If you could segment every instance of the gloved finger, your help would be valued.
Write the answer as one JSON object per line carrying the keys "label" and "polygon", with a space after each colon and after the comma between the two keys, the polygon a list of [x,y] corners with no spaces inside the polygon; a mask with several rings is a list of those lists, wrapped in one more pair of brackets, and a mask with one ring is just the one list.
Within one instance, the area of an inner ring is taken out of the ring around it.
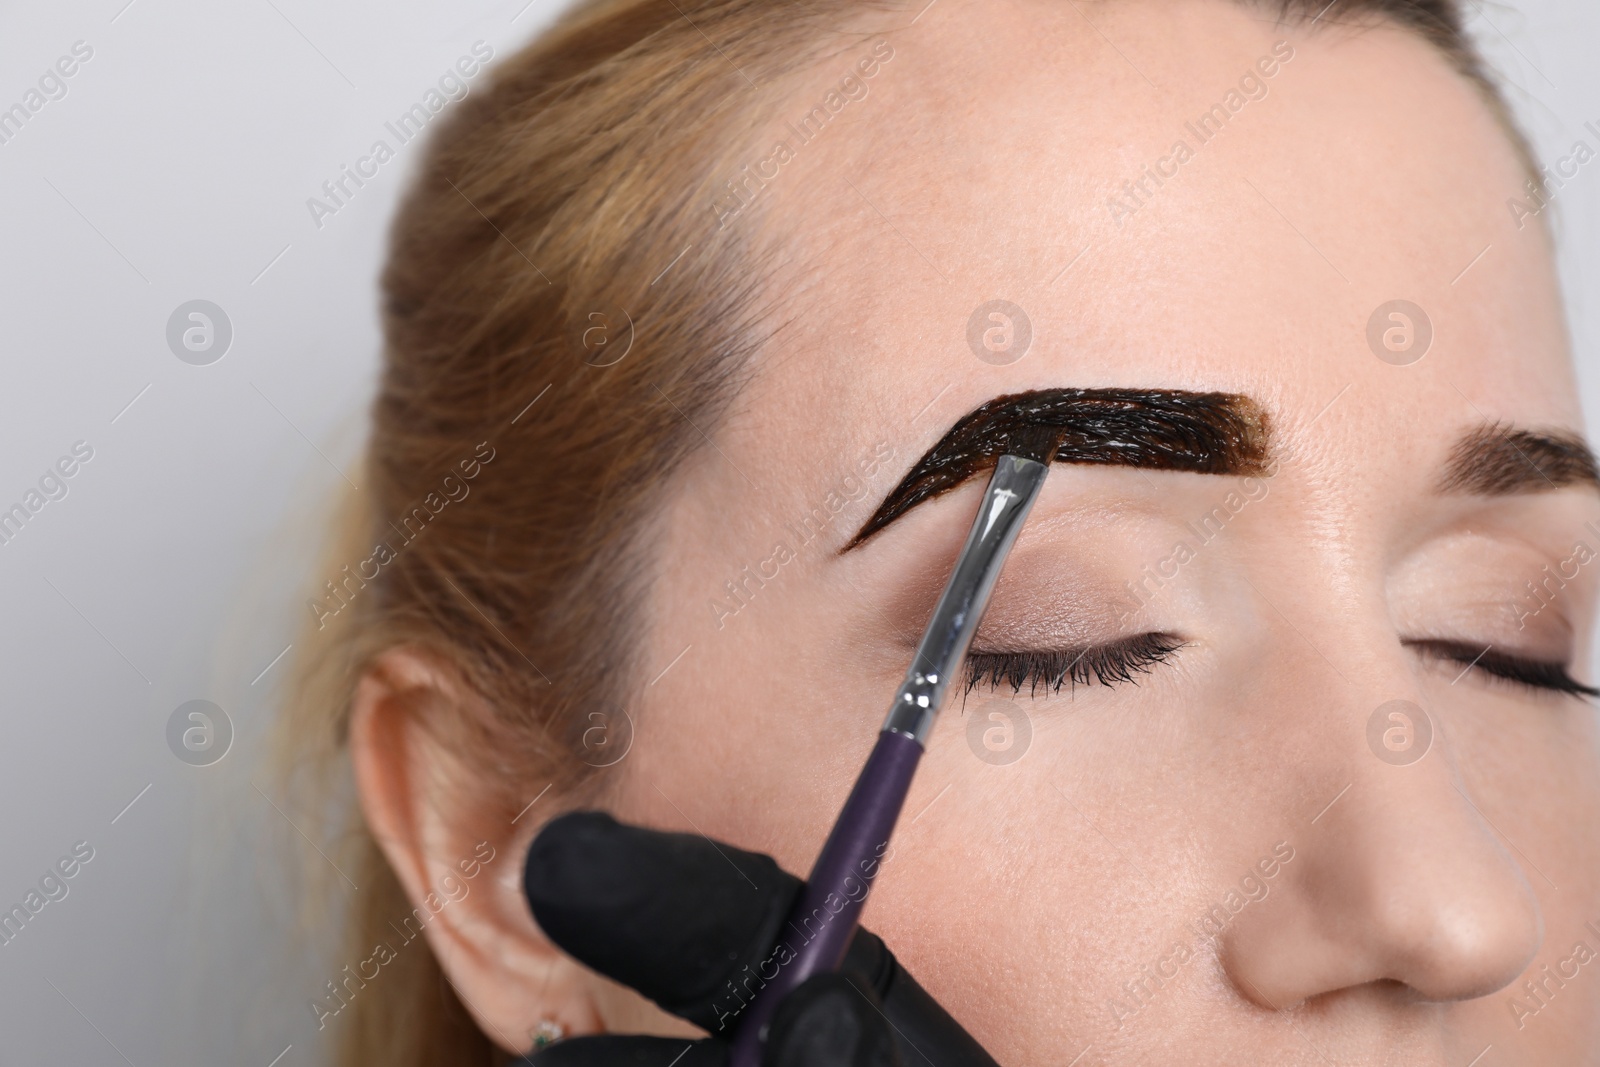
{"label": "gloved finger", "polygon": [[[729,1035],[730,1021],[761,982],[755,972],[771,950],[800,889],[802,881],[779,868],[772,858],[712,842],[704,836],[648,830],[623,824],[601,812],[575,812],[553,819],[533,841],[524,869],[524,887],[536,922],[556,945],[591,968],[637,990],[667,1010],[711,1032]],[[748,969],[748,990],[734,981]]]}
{"label": "gloved finger", "polygon": [[857,986],[842,973],[823,973],[812,976],[784,998],[773,1017],[765,1044],[762,1067],[902,1067],[890,1027],[872,993]]}
{"label": "gloved finger", "polygon": [[[550,940],[584,964],[635,989],[670,1012],[694,1022],[717,1038],[731,1038],[740,1013],[772,975],[773,947],[796,932],[786,922],[802,883],[767,857],[694,835],[631,828],[600,812],[580,812],[557,817],[535,838],[525,866],[524,885],[535,918]],[[878,937],[859,929],[841,966],[880,999],[906,1067],[995,1067],[993,1060],[899,963]]]}
{"label": "gloved finger", "polygon": [[603,1035],[558,1041],[523,1062],[536,1067],[726,1067],[730,1049],[725,1043],[704,1039],[693,1042],[679,1038]]}
{"label": "gloved finger", "polygon": [[[842,974],[816,974],[784,999],[773,1019],[765,1047],[762,1067],[902,1067],[889,1028],[873,993],[854,984]],[[730,1046],[712,1039],[689,1041],[675,1038],[605,1035],[559,1041],[524,1061],[532,1067],[726,1067]]]}
{"label": "gloved finger", "polygon": [[900,1060],[907,1067],[998,1067],[994,1060],[941,1005],[930,996],[877,936],[863,928],[858,929],[840,969],[844,974],[869,993],[881,1009],[892,1031]]}

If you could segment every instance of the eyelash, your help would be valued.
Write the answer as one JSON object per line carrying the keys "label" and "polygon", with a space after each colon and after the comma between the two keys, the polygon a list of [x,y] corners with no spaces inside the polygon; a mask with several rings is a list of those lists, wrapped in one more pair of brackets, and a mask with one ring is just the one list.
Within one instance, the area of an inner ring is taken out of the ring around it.
{"label": "eyelash", "polygon": [[1460,642],[1441,640],[1404,640],[1403,644],[1414,649],[1422,656],[1454,663],[1481,671],[1491,679],[1538,690],[1600,698],[1600,689],[1579,682],[1571,676],[1567,664],[1534,660],[1483,649]]}
{"label": "eyelash", "polygon": [[1136,675],[1148,673],[1152,667],[1170,659],[1186,642],[1172,634],[1155,632],[1136,635],[1104,645],[1074,650],[969,653],[966,663],[966,694],[983,683],[996,690],[1003,683],[1009,683],[1014,693],[1019,693],[1024,684],[1030,685],[1030,697],[1041,688],[1058,693],[1063,684],[1069,684],[1069,693],[1079,685],[1094,681],[1108,687],[1125,682],[1137,682]]}
{"label": "eyelash", "polygon": [[[1018,694],[1026,683],[1033,697],[1041,688],[1058,694],[1063,685],[1069,685],[1069,693],[1079,685],[1094,682],[1109,687],[1125,682],[1137,682],[1137,675],[1149,673],[1153,666],[1168,661],[1186,642],[1174,635],[1159,632],[1136,635],[1105,645],[1078,650],[1052,651],[976,652],[967,656],[965,694],[984,684],[995,691],[1005,682]],[[1425,657],[1456,663],[1487,675],[1488,679],[1540,691],[1600,698],[1600,688],[1583,684],[1572,677],[1567,665],[1483,650],[1464,643],[1441,640],[1405,640],[1401,643]]]}

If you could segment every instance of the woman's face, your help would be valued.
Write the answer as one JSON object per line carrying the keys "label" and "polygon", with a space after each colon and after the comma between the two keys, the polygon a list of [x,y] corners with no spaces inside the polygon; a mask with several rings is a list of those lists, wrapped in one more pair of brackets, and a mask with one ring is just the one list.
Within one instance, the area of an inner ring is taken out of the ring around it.
{"label": "woman's face", "polygon": [[[984,488],[981,477],[918,506],[855,549],[840,551],[909,469],[962,415],[999,394],[1064,387],[1208,390],[1245,395],[1268,413],[1273,467],[1255,478],[1057,464],[1017,544],[973,649],[991,653],[1087,653],[1088,685],[979,684],[940,718],[864,920],[1003,1063],[1592,1063],[1600,1043],[1600,787],[1590,704],[1550,688],[1561,664],[1585,681],[1600,545],[1600,500],[1580,464],[1557,465],[1537,436],[1478,435],[1491,424],[1548,435],[1582,426],[1546,239],[1507,210],[1526,180],[1504,134],[1472,88],[1419,38],[1394,28],[1285,27],[1231,2],[1004,5],[947,0],[884,31],[892,56],[807,144],[786,129],[872,49],[850,46],[813,66],[749,148],[753,164],[782,136],[793,148],[750,210],[725,220],[781,247],[780,330],[756,361],[753,380],[686,476],[662,524],[632,751],[613,771],[621,816],[729,840],[805,873],[869,750]],[[1009,300],[1009,325],[979,309]],[[1150,633],[1182,646],[1152,654]]]}

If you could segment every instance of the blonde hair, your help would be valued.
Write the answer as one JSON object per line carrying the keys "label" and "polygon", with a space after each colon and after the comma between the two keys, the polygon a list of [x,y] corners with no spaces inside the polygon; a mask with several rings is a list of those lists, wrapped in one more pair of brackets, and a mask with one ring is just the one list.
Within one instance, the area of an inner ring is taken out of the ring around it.
{"label": "blonde hair", "polygon": [[[469,787],[509,825],[527,801],[526,784],[547,782],[567,806],[595,800],[597,786],[581,756],[586,710],[624,705],[637,674],[634,658],[651,558],[642,546],[670,476],[716,426],[770,317],[760,283],[768,256],[743,218],[722,227],[716,214],[741,143],[785,97],[782,78],[860,24],[860,3],[838,0],[776,5],[767,0],[588,0],[492,72],[490,85],[461,101],[436,134],[395,220],[382,284],[385,354],[362,485],[343,505],[296,662],[294,689],[279,736],[298,806],[351,817],[336,788],[349,780],[345,735],[354,684],[377,654],[400,645],[425,651],[457,674],[484,710],[453,718],[410,710],[474,771]],[[339,1013],[341,1064],[481,1065],[508,1061],[470,1019],[423,941],[384,965],[383,976]],[[361,886],[346,926],[352,957],[387,939],[412,906],[359,817],[340,837]],[[1454,0],[1341,0],[1338,17],[1390,18],[1433,41],[1504,120],[1506,113],[1465,36]],[[584,347],[584,330],[619,308],[632,320],[632,349],[618,362]],[[1311,18],[1324,0],[1271,0],[1285,17]],[[1507,120],[1518,153],[1526,148]]]}

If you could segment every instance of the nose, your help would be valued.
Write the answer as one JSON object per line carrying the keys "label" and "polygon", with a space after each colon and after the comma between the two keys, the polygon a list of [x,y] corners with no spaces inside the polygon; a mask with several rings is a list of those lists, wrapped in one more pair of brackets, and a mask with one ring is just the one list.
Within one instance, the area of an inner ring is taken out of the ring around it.
{"label": "nose", "polygon": [[[1413,996],[1436,1002],[1482,997],[1509,984],[1527,967],[1543,940],[1540,904],[1523,870],[1461,778],[1437,714],[1427,715],[1433,737],[1426,753],[1413,762],[1387,761],[1359,733],[1368,716],[1352,706],[1337,730],[1344,737],[1324,748],[1335,777],[1348,781],[1347,789],[1319,816],[1296,861],[1283,868],[1290,878],[1273,906],[1242,914],[1218,944],[1223,966],[1242,995],[1266,1007],[1284,1010],[1311,998],[1372,983],[1401,983]],[[1410,716],[1421,712],[1422,697],[1415,696]]]}

